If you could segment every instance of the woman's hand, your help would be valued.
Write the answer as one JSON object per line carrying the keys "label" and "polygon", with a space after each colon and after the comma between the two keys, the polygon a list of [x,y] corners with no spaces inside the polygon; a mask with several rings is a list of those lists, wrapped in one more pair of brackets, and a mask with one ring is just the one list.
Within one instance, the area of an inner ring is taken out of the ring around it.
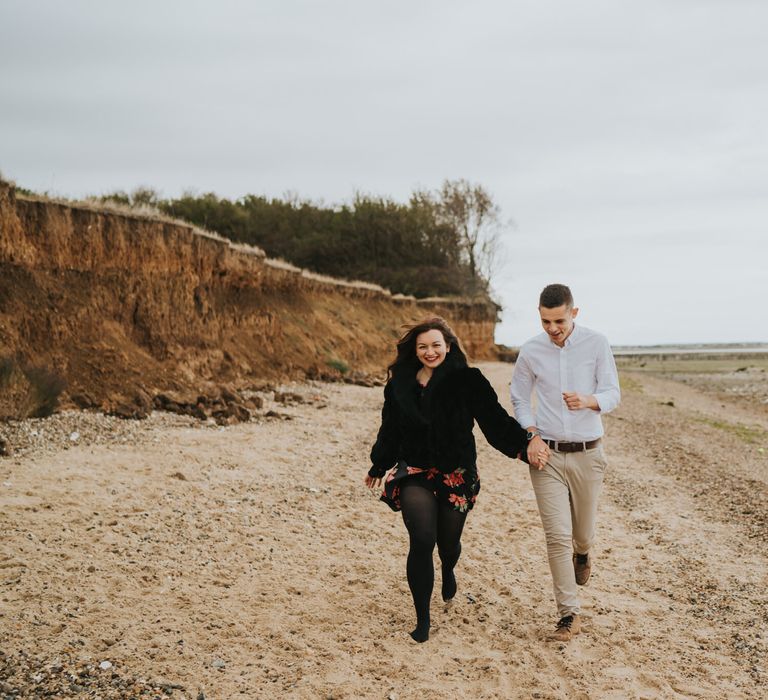
{"label": "woman's hand", "polygon": [[366,475],[364,482],[367,487],[373,490],[379,488],[382,482],[382,477],[373,477],[369,475]]}

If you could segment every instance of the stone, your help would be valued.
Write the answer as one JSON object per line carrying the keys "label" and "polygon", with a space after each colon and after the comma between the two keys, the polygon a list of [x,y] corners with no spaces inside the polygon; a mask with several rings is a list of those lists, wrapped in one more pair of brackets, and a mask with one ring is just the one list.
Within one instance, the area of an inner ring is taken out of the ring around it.
{"label": "stone", "polygon": [[250,411],[246,407],[241,404],[237,403],[229,403],[228,410],[230,415],[234,416],[240,422],[246,422],[250,421],[251,417]]}
{"label": "stone", "polygon": [[344,376],[343,381],[346,383],[369,387],[374,387],[374,378],[370,375],[364,372],[357,370],[353,370]]}
{"label": "stone", "polygon": [[301,394],[293,392],[274,392],[274,400],[279,403],[284,404],[300,403],[304,403],[304,398]]}
{"label": "stone", "polygon": [[218,411],[211,414],[216,424],[220,426],[226,426],[231,425],[235,423],[235,421],[232,417],[228,416],[223,411]]}
{"label": "stone", "polygon": [[115,405],[111,410],[107,411],[107,415],[111,415],[126,420],[141,420],[147,418],[150,410],[142,406],[125,402],[122,402]]}
{"label": "stone", "polygon": [[80,392],[71,395],[70,399],[79,409],[86,409],[98,407],[98,402],[89,394],[85,392]]}
{"label": "stone", "polygon": [[133,403],[137,408],[145,413],[149,413],[153,407],[153,401],[151,395],[144,389],[140,387],[135,393],[133,397]]}
{"label": "stone", "polygon": [[244,400],[243,405],[251,409],[256,410],[261,410],[264,406],[264,399],[259,396],[254,396]]}
{"label": "stone", "polygon": [[238,402],[242,401],[242,397],[235,391],[227,387],[223,386],[220,389],[220,395],[223,400],[227,403]]}
{"label": "stone", "polygon": [[204,409],[203,405],[199,403],[191,409],[191,415],[198,419],[202,421],[206,421],[208,417]]}

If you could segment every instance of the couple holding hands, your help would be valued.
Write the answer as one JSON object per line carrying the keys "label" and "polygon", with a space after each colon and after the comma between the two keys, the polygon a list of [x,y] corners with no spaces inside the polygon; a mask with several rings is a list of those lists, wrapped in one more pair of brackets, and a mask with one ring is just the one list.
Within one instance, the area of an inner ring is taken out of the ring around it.
{"label": "couple holding hands", "polygon": [[[466,517],[474,505],[480,489],[472,429],[476,420],[489,444],[506,455],[527,461],[543,526],[559,619],[547,638],[567,642],[581,630],[578,586],[586,584],[592,568],[590,550],[594,538],[597,504],[606,465],[601,439],[604,432],[600,415],[617,407],[621,396],[612,351],[604,336],[574,323],[578,312],[568,286],[552,283],[541,292],[538,308],[544,332],[527,341],[521,348],[512,379],[511,396],[517,421],[505,412],[489,382],[477,368],[469,367],[458,338],[443,319],[432,318],[410,328],[397,343],[397,356],[388,369],[381,426],[371,453],[372,465],[364,482],[372,489],[384,484],[381,499],[395,511],[400,510],[409,535],[407,577],[418,621],[410,636],[419,643],[429,639],[431,598],[434,581],[433,551],[437,545],[442,571],[442,599],[448,602],[458,591],[454,570],[461,553],[461,536]],[[534,391],[537,399],[535,413],[531,406]]]}

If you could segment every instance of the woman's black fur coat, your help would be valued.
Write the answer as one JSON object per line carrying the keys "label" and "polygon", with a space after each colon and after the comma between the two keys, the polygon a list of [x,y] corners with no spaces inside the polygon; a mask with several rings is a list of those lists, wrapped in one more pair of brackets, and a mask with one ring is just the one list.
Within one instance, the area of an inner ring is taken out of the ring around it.
{"label": "woman's black fur coat", "polygon": [[420,399],[421,388],[416,379],[417,366],[400,368],[385,385],[381,427],[371,453],[372,467],[368,474],[373,477],[381,477],[401,459],[411,466],[423,468],[434,467],[447,474],[459,468],[476,471],[476,446],[472,430],[475,419],[489,443],[512,459],[527,448],[526,430],[503,409],[492,386],[477,368],[467,367],[463,353],[454,349],[434,372]]}

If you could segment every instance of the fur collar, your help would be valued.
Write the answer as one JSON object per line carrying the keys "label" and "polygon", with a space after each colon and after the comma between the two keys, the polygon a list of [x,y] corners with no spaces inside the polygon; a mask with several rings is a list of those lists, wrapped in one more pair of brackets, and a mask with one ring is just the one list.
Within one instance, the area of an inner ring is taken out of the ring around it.
{"label": "fur collar", "polygon": [[393,387],[393,393],[399,404],[412,421],[428,426],[433,412],[433,399],[440,385],[450,376],[467,367],[466,359],[459,353],[449,352],[442,364],[435,369],[426,387],[422,390],[415,376],[420,364],[402,368],[391,380]]}

